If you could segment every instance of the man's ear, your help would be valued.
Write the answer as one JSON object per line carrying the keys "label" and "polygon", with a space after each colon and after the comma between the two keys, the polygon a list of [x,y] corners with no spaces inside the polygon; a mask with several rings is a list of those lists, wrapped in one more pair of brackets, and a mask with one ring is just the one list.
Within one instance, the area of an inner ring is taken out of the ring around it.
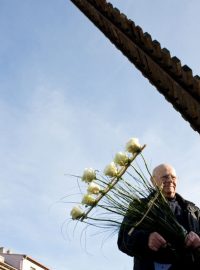
{"label": "man's ear", "polygon": [[156,186],[156,182],[154,177],[152,175],[150,179],[153,185]]}

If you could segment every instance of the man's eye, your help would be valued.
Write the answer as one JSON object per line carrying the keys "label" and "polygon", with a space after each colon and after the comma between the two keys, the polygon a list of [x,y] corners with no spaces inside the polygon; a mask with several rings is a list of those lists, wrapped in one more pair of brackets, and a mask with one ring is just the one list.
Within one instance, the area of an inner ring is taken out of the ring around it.
{"label": "man's eye", "polygon": [[162,176],[163,181],[164,180],[167,180],[171,178],[173,180],[177,179],[176,178],[176,176],[168,175],[164,175],[166,176]]}

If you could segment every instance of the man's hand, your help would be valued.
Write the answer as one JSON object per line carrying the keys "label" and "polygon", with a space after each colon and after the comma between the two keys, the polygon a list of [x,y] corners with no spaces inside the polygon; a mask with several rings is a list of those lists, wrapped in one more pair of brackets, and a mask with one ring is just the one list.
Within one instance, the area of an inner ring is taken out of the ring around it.
{"label": "man's hand", "polygon": [[166,241],[159,233],[155,232],[154,232],[150,234],[149,237],[148,242],[148,246],[151,250],[156,251],[157,251],[161,248],[166,246],[167,242]]}
{"label": "man's hand", "polygon": [[187,235],[185,239],[185,243],[186,247],[189,247],[196,248],[200,247],[200,237],[195,233],[196,232],[190,231]]}

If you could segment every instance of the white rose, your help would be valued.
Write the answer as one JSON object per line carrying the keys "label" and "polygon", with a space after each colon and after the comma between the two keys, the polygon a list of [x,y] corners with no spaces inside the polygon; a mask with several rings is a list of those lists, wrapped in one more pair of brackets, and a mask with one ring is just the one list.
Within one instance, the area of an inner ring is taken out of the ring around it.
{"label": "white rose", "polygon": [[122,152],[118,152],[115,156],[114,161],[115,163],[121,166],[123,166],[127,165],[127,164],[129,160],[129,158],[127,154]]}
{"label": "white rose", "polygon": [[118,171],[116,166],[114,162],[111,162],[109,165],[108,164],[104,170],[104,174],[110,177],[118,176],[117,175]]}
{"label": "white rose", "polygon": [[100,190],[100,186],[97,184],[93,182],[91,182],[88,186],[87,192],[88,191],[90,193],[95,194],[99,194]]}
{"label": "white rose", "polygon": [[88,183],[95,179],[96,179],[96,173],[94,169],[90,168],[85,168],[85,169],[82,176],[82,180]]}
{"label": "white rose", "polygon": [[73,221],[74,219],[78,219],[81,218],[84,214],[84,212],[79,205],[74,207],[73,207],[70,213],[72,217]]}
{"label": "white rose", "polygon": [[86,194],[83,196],[82,203],[82,204],[89,205],[87,206],[91,206],[95,205],[96,201],[94,197],[90,194]]}
{"label": "white rose", "polygon": [[132,138],[127,142],[126,146],[126,150],[131,153],[134,154],[136,152],[141,149],[141,145],[139,144],[139,140],[136,138]]}

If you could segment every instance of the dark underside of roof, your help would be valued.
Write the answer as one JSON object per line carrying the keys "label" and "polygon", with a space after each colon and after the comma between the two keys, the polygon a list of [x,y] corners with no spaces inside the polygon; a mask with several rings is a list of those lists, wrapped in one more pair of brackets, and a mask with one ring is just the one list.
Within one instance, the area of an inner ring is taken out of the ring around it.
{"label": "dark underside of roof", "polygon": [[194,130],[200,133],[200,80],[199,76],[193,76],[191,69],[187,65],[182,66],[180,60],[176,57],[171,57],[170,52],[165,48],[161,48],[160,44],[157,40],[152,40],[151,36],[147,33],[143,33],[143,30],[131,20],[130,20],[116,8],[115,8],[104,0],[70,0],[104,33],[104,34],[142,73],[156,88],[160,93],[164,95],[165,99],[170,102],[173,106],[191,126]]}

